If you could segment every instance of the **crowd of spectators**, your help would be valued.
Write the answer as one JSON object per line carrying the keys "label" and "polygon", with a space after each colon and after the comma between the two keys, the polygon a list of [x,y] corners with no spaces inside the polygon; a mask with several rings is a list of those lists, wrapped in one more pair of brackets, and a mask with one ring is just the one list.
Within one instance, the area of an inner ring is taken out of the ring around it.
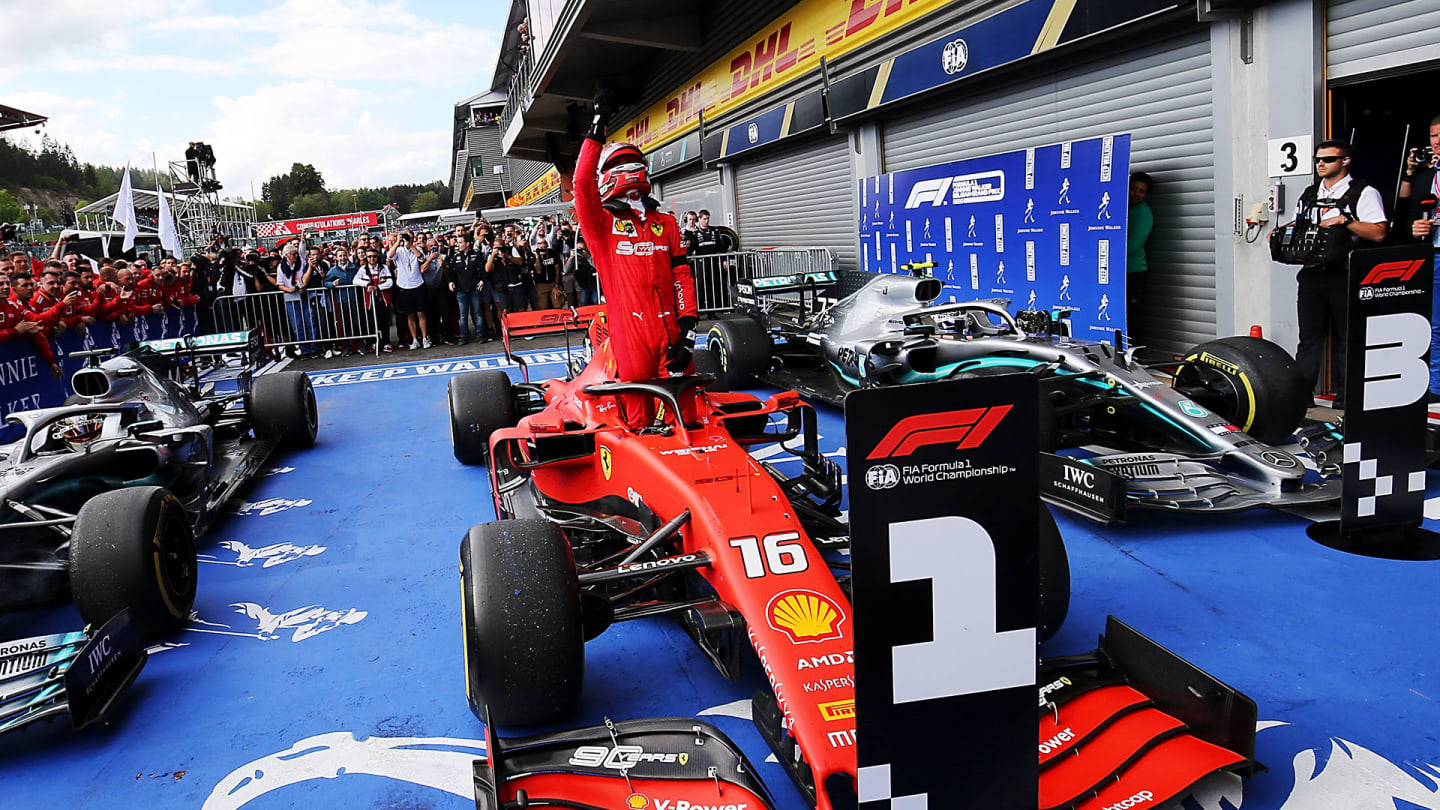
{"label": "crowd of spectators", "polygon": [[[15,250],[0,267],[0,298],[6,302],[0,317],[0,341],[31,340],[37,353],[58,373],[50,340],[62,329],[82,330],[96,321],[129,321],[138,315],[196,305],[200,333],[260,328],[269,346],[288,346],[294,356],[331,356],[374,351],[414,350],[496,340],[507,313],[599,303],[598,277],[584,239],[565,217],[542,217],[533,223],[493,225],[483,218],[448,229],[406,230],[323,243],[315,233],[278,244],[274,249],[232,247],[223,237],[185,261],[163,258],[152,268],[149,260],[96,260],[68,251],[64,240],[57,242],[50,258],[42,262]],[[693,255],[724,249],[705,211],[682,216],[687,247]]]}

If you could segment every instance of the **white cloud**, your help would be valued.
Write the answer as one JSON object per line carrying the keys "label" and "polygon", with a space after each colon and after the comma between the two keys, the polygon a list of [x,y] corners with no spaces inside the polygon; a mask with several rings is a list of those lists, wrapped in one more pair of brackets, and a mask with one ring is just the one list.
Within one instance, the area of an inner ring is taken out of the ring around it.
{"label": "white cloud", "polygon": [[[221,116],[209,124],[209,137],[217,156],[217,172],[232,193],[248,194],[248,184],[253,180],[257,193],[263,180],[288,170],[293,162],[311,163],[321,172],[330,188],[383,185],[446,179],[450,133],[447,127],[416,131],[399,126],[411,120],[403,103],[406,92],[382,95],[320,79],[262,86],[249,95],[234,98],[218,97],[213,101]],[[432,117],[448,126],[441,110]]]}
{"label": "white cloud", "polygon": [[449,175],[451,103],[483,87],[501,37],[478,21],[502,22],[510,0],[484,0],[455,8],[458,18],[436,19],[451,12],[406,0],[272,0],[243,5],[215,0],[127,0],[100,5],[94,0],[0,0],[0,17],[22,6],[24,26],[0,26],[0,101],[50,117],[45,133],[70,145],[80,161],[112,165],[148,165],[153,150],[161,161],[180,159],[187,141],[200,138],[214,145],[223,194],[249,196],[251,181],[258,193],[262,181],[298,162],[315,164],[332,187],[446,180]]}

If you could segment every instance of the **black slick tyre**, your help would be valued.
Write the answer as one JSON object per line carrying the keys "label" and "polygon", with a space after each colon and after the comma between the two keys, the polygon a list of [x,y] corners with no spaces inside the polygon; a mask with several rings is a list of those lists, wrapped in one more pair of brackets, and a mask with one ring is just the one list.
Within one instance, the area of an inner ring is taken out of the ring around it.
{"label": "black slick tyre", "polygon": [[1058,526],[1049,508],[1041,503],[1039,519],[1038,567],[1039,571],[1039,603],[1037,633],[1039,640],[1044,641],[1053,636],[1062,626],[1068,613],[1071,585],[1068,557]]}
{"label": "black slick tyre", "polygon": [[1294,359],[1281,347],[1267,340],[1250,337],[1228,337],[1199,345],[1187,353],[1177,368],[1172,385],[1206,408],[1223,417],[1257,440],[1270,444],[1282,443],[1299,427],[1311,402],[1303,377]]}
{"label": "black slick tyre", "polygon": [[694,368],[696,374],[710,374],[716,378],[715,382],[711,383],[707,386],[708,390],[720,392],[729,391],[723,379],[719,357],[712,348],[695,349],[694,356]]}
{"label": "black slick tyre", "polygon": [[490,435],[496,430],[514,426],[518,422],[512,384],[509,377],[503,371],[489,370],[463,374],[452,377],[447,386],[447,393],[451,430],[452,448],[456,459],[466,465],[484,464],[488,460]]}
{"label": "black slick tyre", "polygon": [[293,449],[305,448],[314,444],[318,426],[318,411],[312,384],[305,373],[298,371],[283,371],[257,377],[253,380],[247,410],[256,434],[259,438],[277,441],[283,447]]}
{"label": "black slick tyre", "polygon": [[718,379],[726,390],[737,390],[754,385],[760,375],[768,371],[772,345],[771,337],[759,323],[749,318],[738,318],[715,322],[708,333],[707,349],[714,352],[719,364]]}
{"label": "black slick tyre", "polygon": [[187,515],[175,496],[162,487],[134,487],[106,492],[89,499],[79,512],[70,537],[68,565],[72,595],[84,621],[97,628],[123,609],[129,609],[131,621],[146,638],[158,638],[180,630],[188,620],[196,594],[197,564],[192,529]]}
{"label": "black slick tyre", "polygon": [[473,712],[484,720],[486,706],[497,724],[524,726],[553,723],[572,715],[577,709],[583,685],[584,641],[577,572],[570,546],[558,526],[542,520],[501,520],[472,527],[460,546],[467,700]]}

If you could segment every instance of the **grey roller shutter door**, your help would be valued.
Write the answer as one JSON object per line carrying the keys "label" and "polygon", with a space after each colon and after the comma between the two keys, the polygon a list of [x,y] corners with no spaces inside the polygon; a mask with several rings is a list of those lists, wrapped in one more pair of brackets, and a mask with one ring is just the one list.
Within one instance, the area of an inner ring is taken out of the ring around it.
{"label": "grey roller shutter door", "polygon": [[1332,83],[1380,71],[1386,71],[1440,59],[1440,0],[1330,0],[1327,4],[1326,27],[1327,75]]}
{"label": "grey roller shutter door", "polygon": [[856,207],[856,183],[852,171],[848,138],[841,135],[806,140],[798,145],[763,154],[736,167],[737,218],[739,235],[746,249],[782,246],[828,247],[835,252],[840,268],[856,269],[858,241],[858,211]]}
{"label": "grey roller shutter door", "polygon": [[1215,257],[1216,249],[1211,63],[1208,31],[1198,29],[1145,47],[1100,58],[1091,57],[1038,78],[1024,79],[978,96],[929,104],[926,111],[884,124],[885,171],[896,171],[1000,152],[1126,132],[1132,134],[1131,171],[1146,171],[1156,179],[1151,203],[1157,224],[1146,249],[1150,276],[1146,313],[1129,313],[1132,322],[1138,317],[1148,341],[1158,348],[1179,350],[1216,337]]}
{"label": "grey roller shutter door", "polygon": [[665,175],[658,179],[664,199],[683,197],[699,194],[720,188],[720,176],[718,171],[698,169],[679,171]]}

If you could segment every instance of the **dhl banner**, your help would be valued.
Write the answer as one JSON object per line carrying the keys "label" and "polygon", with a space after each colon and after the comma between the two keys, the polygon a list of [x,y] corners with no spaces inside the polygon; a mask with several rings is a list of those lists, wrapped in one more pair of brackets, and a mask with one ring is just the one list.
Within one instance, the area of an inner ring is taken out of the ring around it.
{"label": "dhl banner", "polygon": [[612,137],[633,143],[644,151],[696,128],[701,111],[707,118],[717,116],[779,87],[817,68],[821,57],[833,59],[916,20],[947,4],[949,0],[802,0],[756,34],[634,120],[614,129]]}
{"label": "dhl banner", "polygon": [[558,170],[552,166],[546,173],[506,201],[506,207],[516,207],[530,204],[538,201],[550,194],[561,189],[561,176]]}

